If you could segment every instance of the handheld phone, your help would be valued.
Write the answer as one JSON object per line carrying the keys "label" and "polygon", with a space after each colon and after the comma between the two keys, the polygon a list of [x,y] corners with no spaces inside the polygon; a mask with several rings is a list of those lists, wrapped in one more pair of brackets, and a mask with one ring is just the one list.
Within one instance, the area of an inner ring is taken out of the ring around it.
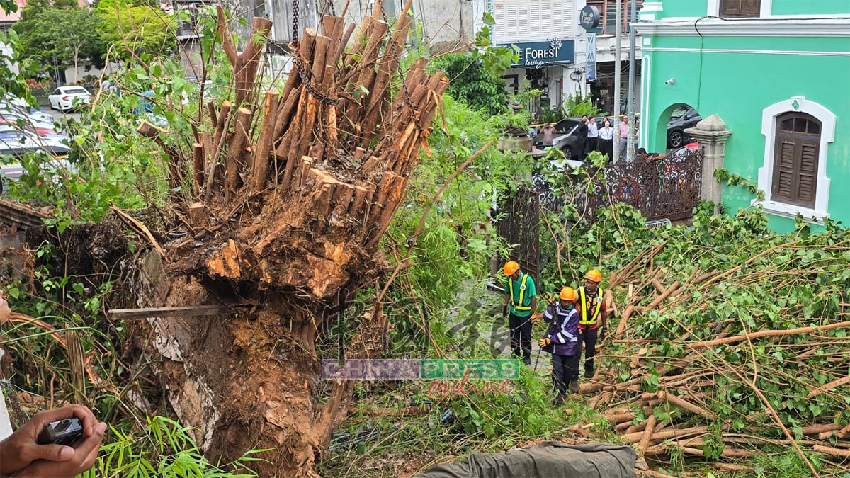
{"label": "handheld phone", "polygon": [[37,438],[37,443],[41,445],[46,444],[72,445],[82,435],[83,431],[82,425],[80,419],[76,418],[70,418],[56,421],[49,423],[45,427],[39,434]]}

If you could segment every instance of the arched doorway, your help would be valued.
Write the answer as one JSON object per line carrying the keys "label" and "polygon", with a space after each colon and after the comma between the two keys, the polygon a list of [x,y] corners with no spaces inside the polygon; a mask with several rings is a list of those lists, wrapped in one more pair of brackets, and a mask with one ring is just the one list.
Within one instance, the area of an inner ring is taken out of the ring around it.
{"label": "arched doorway", "polygon": [[655,134],[649,139],[651,140],[649,145],[652,151],[659,152],[678,149],[682,147],[690,141],[690,136],[684,131],[694,126],[703,119],[697,110],[686,103],[674,103],[667,107],[658,117],[655,130]]}

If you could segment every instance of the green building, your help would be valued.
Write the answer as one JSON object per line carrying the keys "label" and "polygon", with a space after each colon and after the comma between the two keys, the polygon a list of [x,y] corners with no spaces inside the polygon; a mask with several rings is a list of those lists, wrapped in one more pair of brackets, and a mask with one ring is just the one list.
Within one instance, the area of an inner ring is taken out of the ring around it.
{"label": "green building", "polygon": [[[644,1],[636,28],[642,43],[641,125],[638,142],[649,151],[664,151],[667,146],[667,125],[672,112],[686,104],[696,109],[703,118],[716,113],[732,133],[728,138],[723,166],[731,173],[748,178],[766,194],[762,205],[770,218],[770,227],[779,232],[792,231],[797,214],[816,225],[828,217],[850,226],[850,0],[666,0]],[[730,214],[759,201],[742,187],[722,187],[720,195]]]}

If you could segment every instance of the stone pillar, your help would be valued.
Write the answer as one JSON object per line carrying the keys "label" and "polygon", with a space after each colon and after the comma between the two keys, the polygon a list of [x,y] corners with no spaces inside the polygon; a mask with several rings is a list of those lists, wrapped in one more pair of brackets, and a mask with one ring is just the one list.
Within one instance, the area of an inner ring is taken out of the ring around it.
{"label": "stone pillar", "polygon": [[703,160],[700,193],[701,200],[708,200],[715,203],[715,213],[719,212],[718,206],[721,201],[721,184],[715,179],[713,174],[716,169],[724,168],[725,146],[727,139],[732,133],[718,115],[714,114],[700,121],[696,126],[685,129],[685,132],[698,142],[704,154]]}

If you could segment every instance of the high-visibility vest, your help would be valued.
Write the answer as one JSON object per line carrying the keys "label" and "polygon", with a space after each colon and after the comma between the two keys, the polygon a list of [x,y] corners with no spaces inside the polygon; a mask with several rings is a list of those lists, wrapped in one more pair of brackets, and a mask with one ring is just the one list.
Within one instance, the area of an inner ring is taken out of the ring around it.
{"label": "high-visibility vest", "polygon": [[526,283],[528,278],[528,274],[523,274],[521,280],[519,303],[521,305],[516,305],[514,300],[513,285],[513,281],[509,276],[508,280],[509,284],[509,289],[511,301],[511,306],[516,310],[520,311],[527,310],[531,310],[531,306],[523,306],[524,294],[526,287]]}
{"label": "high-visibility vest", "polygon": [[581,310],[581,319],[579,323],[581,325],[592,325],[596,324],[601,308],[604,295],[603,289],[598,289],[596,299],[596,306],[590,318],[588,318],[588,309],[585,290],[585,287],[580,287],[579,290]]}

